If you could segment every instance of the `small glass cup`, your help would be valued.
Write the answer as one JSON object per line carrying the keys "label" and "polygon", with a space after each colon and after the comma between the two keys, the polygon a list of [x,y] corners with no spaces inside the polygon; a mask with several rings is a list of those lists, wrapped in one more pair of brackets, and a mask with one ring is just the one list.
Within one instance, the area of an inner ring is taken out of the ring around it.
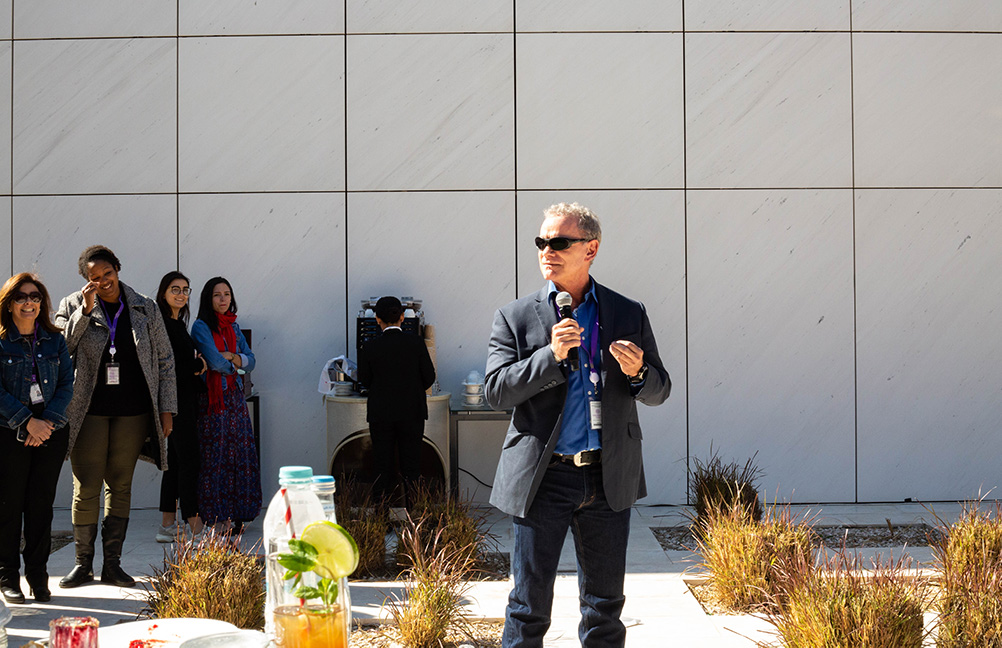
{"label": "small glass cup", "polygon": [[298,606],[289,605],[276,608],[274,612],[275,644],[276,648],[348,648],[348,630],[343,608],[338,605],[327,607],[318,605]]}
{"label": "small glass cup", "polygon": [[98,630],[99,624],[98,620],[92,617],[61,617],[50,621],[50,633],[49,644],[50,648],[98,648]]}

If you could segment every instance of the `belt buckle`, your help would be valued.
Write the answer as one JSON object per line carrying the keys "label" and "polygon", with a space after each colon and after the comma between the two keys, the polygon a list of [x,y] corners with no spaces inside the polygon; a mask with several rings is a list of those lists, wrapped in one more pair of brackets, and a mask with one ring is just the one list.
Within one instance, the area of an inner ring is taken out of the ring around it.
{"label": "belt buckle", "polygon": [[587,450],[585,451],[581,451],[573,455],[573,465],[577,467],[582,467],[590,465],[594,461],[585,461],[585,455],[588,454],[590,459],[592,452]]}

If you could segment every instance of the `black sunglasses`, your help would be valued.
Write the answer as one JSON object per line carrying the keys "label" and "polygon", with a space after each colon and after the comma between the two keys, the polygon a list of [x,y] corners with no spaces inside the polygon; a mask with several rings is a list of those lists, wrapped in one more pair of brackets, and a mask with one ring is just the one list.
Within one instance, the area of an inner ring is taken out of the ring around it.
{"label": "black sunglasses", "polygon": [[42,294],[36,291],[29,294],[21,292],[16,294],[13,298],[13,302],[16,304],[21,305],[25,304],[28,300],[36,304],[40,304],[42,301]]}
{"label": "black sunglasses", "polygon": [[592,239],[580,238],[556,237],[548,239],[540,237],[536,237],[534,241],[537,248],[542,252],[548,245],[554,251],[561,251],[570,247],[573,243],[587,241]]}

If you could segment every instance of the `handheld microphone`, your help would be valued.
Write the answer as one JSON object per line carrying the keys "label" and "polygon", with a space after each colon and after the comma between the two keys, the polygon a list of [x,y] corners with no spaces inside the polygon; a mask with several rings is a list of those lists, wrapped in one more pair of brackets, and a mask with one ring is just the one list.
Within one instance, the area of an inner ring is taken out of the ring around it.
{"label": "handheld microphone", "polygon": [[[569,318],[573,320],[572,301],[572,296],[567,292],[559,292],[556,297],[555,301],[558,308],[561,319]],[[578,347],[574,347],[569,350],[566,358],[571,371],[579,371],[579,358]]]}

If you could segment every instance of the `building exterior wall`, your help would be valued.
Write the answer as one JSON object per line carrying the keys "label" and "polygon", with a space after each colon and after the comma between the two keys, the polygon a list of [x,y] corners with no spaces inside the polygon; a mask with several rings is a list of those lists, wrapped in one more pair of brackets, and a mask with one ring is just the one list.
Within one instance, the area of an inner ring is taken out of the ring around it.
{"label": "building exterior wall", "polygon": [[[324,409],[314,386],[323,360],[354,348],[354,317],[361,298],[388,293],[423,298],[427,320],[436,325],[440,383],[453,392],[471,369],[483,369],[493,309],[541,286],[532,243],[543,208],[556,201],[582,201],[602,217],[605,235],[593,275],[647,305],[675,388],[668,404],[642,412],[650,503],[683,503],[688,457],[706,457],[711,443],[726,458],[742,461],[757,451],[767,496],[800,501],[867,501],[968,498],[1000,484],[1002,350],[1002,83],[1002,5],[981,0],[553,0],[367,0],[0,0],[0,196],[0,267],[39,271],[57,297],[81,288],[75,258],[86,244],[107,243],[123,260],[122,280],[149,294],[163,273],[180,266],[198,288],[213,274],[230,278],[258,357],[266,493],[280,465],[305,462],[325,468]],[[137,504],[156,505],[156,475],[143,466],[137,476]]]}

